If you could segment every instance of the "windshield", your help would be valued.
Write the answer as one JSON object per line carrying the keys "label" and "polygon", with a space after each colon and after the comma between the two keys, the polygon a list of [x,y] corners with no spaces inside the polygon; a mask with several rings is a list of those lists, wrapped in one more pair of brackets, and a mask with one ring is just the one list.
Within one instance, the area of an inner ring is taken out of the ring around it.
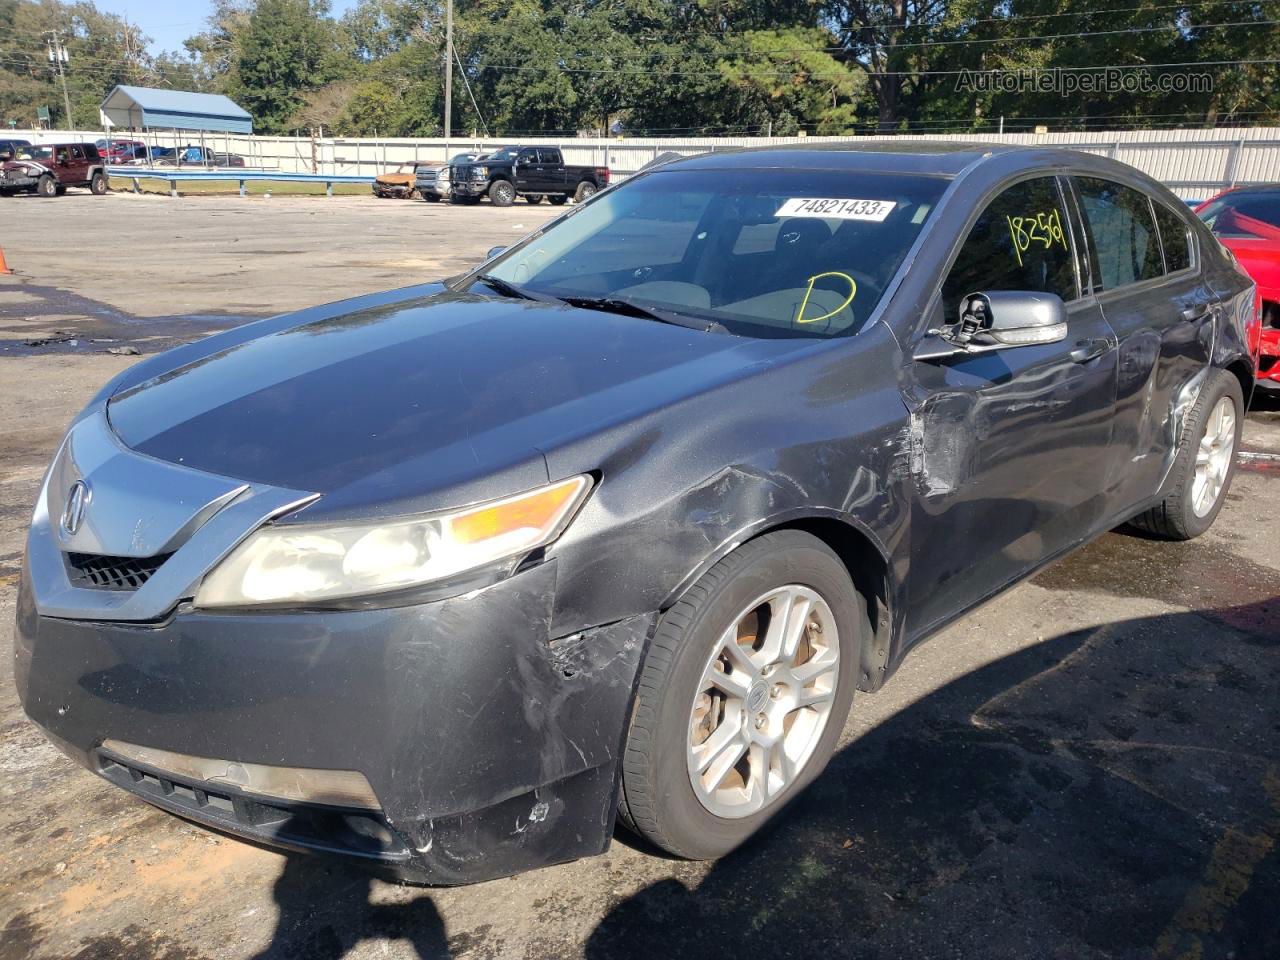
{"label": "windshield", "polygon": [[17,159],[24,159],[33,160],[39,162],[48,162],[52,160],[53,156],[53,148],[50,146],[20,146],[16,148],[15,155]]}
{"label": "windshield", "polygon": [[1259,237],[1272,240],[1280,240],[1280,191],[1236,191],[1211,202],[1197,213],[1216,235],[1229,237]]}
{"label": "windshield", "polygon": [[485,157],[486,160],[499,161],[514,160],[519,151],[519,147],[503,147]]}
{"label": "windshield", "polygon": [[643,175],[600,196],[486,266],[486,273],[534,294],[556,297],[616,298],[716,323],[734,334],[759,337],[829,337],[856,333],[868,319],[949,181],[938,177],[822,171],[671,171]]}

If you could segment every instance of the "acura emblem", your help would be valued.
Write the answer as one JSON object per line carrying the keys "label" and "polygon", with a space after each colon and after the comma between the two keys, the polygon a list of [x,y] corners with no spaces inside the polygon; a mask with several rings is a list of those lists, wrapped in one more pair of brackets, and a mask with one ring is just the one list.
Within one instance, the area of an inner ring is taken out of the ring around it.
{"label": "acura emblem", "polygon": [[85,510],[90,499],[90,492],[87,482],[78,479],[72,486],[69,492],[61,521],[62,530],[69,536],[74,535],[78,530],[83,520]]}

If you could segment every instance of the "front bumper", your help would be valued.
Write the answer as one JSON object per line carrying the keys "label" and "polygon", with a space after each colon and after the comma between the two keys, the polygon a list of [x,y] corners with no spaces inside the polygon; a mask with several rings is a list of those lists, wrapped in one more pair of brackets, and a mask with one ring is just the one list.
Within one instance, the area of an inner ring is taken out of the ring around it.
{"label": "front bumper", "polygon": [[[153,804],[211,827],[291,849],[344,854],[410,881],[441,884],[471,883],[602,852],[612,836],[618,767],[640,657],[656,614],[623,621],[553,642],[549,636],[557,565],[550,560],[484,589],[454,599],[381,610],[206,614],[184,607],[157,625],[69,619],[38,614],[25,568],[18,601],[14,676],[28,716],[83,765]],[[377,794],[380,812],[289,803],[124,762],[102,748],[106,738],[194,756],[265,765],[361,772]]]}
{"label": "front bumper", "polygon": [[453,196],[474,197],[483,197],[487,194],[490,184],[487,180],[478,181],[468,180],[459,180],[451,183],[451,192]]}

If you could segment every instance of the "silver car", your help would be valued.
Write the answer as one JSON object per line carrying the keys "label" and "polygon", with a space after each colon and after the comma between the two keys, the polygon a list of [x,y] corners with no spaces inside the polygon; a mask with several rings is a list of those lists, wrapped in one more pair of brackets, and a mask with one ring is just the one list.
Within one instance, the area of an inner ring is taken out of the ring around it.
{"label": "silver car", "polygon": [[435,166],[417,166],[415,186],[424,200],[431,202],[437,202],[449,196],[451,176],[451,169],[454,165],[469,163],[484,155],[477,152],[459,154],[450,158],[446,164]]}

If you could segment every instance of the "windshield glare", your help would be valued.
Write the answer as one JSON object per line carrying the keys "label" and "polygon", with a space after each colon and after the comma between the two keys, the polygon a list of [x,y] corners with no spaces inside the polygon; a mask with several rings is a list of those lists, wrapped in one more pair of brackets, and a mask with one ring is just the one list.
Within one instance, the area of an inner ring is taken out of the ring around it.
{"label": "windshield glare", "polygon": [[518,148],[512,147],[504,147],[484,157],[487,160],[500,161],[513,160],[518,152]]}
{"label": "windshield glare", "polygon": [[672,171],[655,171],[605,193],[487,266],[486,272],[526,290],[556,297],[618,298],[718,323],[731,333],[757,337],[830,337],[856,333],[869,317],[948,183],[944,178],[826,171]]}
{"label": "windshield glare", "polygon": [[1216,235],[1231,237],[1258,237],[1273,240],[1280,240],[1280,191],[1253,192],[1242,191],[1229,194],[1209,204],[1197,214]]}

